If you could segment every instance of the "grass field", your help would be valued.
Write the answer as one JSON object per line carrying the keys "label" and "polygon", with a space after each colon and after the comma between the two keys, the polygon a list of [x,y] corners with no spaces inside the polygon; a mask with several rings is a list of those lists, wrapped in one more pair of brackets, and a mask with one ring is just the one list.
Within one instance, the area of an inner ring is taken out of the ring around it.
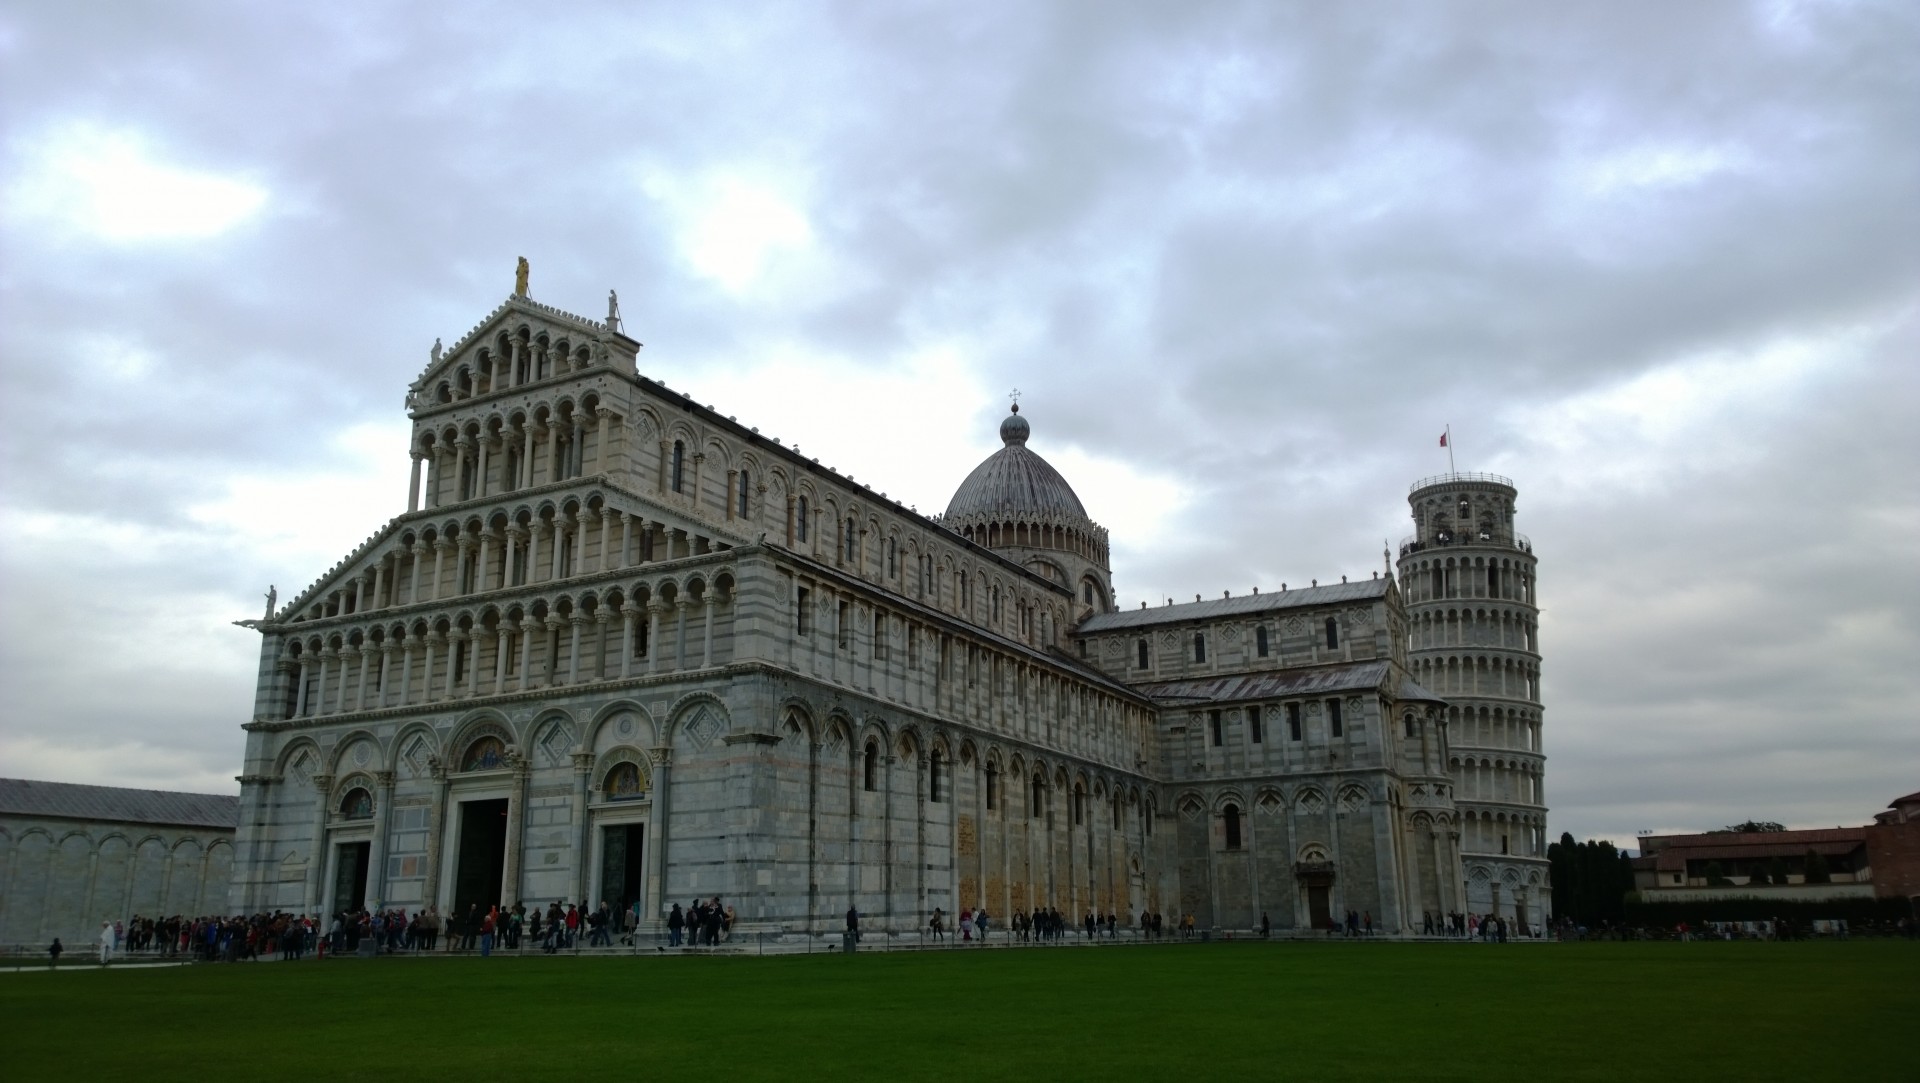
{"label": "grass field", "polygon": [[1920,1036],[1913,1030],[1920,942],[1801,944],[1225,944],[1121,948],[755,957],[392,959],[0,974],[0,1006],[9,1031],[0,1070],[6,1080],[449,1079],[468,1081],[818,1078],[995,1079],[1606,1080],[1920,1080]]}

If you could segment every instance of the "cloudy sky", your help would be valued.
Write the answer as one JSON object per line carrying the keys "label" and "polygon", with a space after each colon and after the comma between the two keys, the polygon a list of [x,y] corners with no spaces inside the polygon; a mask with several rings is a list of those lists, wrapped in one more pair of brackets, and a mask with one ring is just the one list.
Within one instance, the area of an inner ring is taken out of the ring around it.
{"label": "cloudy sky", "polygon": [[0,524],[0,774],[233,792],[259,642],[229,621],[259,616],[269,582],[290,597],[405,505],[405,391],[436,337],[452,342],[510,293],[515,257],[530,259],[534,298],[597,318],[615,287],[647,371],[923,510],[937,510],[982,456],[1016,386],[1034,439],[1113,533],[1121,604],[1369,574],[1408,530],[1407,484],[1448,468],[1436,437],[1451,424],[1461,468],[1511,475],[1540,560],[1551,831],[1602,838],[1763,818],[1805,827],[1857,823],[1920,782],[1920,571],[1920,8],[1910,3],[1092,3],[535,5],[94,3],[24,0],[0,12]]}

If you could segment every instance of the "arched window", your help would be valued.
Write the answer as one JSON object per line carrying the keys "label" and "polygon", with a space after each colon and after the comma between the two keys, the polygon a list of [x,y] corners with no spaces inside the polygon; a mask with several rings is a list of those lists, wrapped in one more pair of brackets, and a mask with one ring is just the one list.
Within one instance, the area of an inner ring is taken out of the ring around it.
{"label": "arched window", "polygon": [[685,446],[683,441],[675,440],[672,450],[670,488],[673,493],[683,493],[685,454]]}
{"label": "arched window", "polygon": [[637,799],[645,796],[645,788],[638,766],[632,763],[622,763],[616,765],[608,771],[603,782],[603,793],[607,799],[616,801]]}
{"label": "arched window", "polygon": [[1227,849],[1239,849],[1242,845],[1241,814],[1236,804],[1228,804],[1223,811],[1223,822],[1225,837],[1225,845]]}
{"label": "arched window", "polygon": [[1339,644],[1338,633],[1338,627],[1336,619],[1332,617],[1327,617],[1324,623],[1326,646],[1329,650],[1337,649]]}
{"label": "arched window", "polygon": [[876,743],[869,741],[865,750],[863,768],[863,781],[864,789],[869,792],[874,792],[877,788],[878,756],[878,748]]}
{"label": "arched window", "polygon": [[796,508],[795,537],[797,542],[804,543],[808,540],[810,513],[808,497],[802,495],[797,499]]}
{"label": "arched window", "polygon": [[347,792],[341,800],[339,811],[342,818],[348,820],[358,820],[371,819],[373,812],[371,793],[365,787],[355,787]]}
{"label": "arched window", "polygon": [[999,799],[999,772],[997,763],[989,762],[986,766],[985,772],[986,790],[986,809],[993,810],[998,807]]}
{"label": "arched window", "polygon": [[899,577],[899,571],[896,539],[888,538],[886,544],[886,574],[890,579]]}
{"label": "arched window", "polygon": [[1195,632],[1193,638],[1193,662],[1203,664],[1206,660],[1206,640],[1203,632]]}
{"label": "arched window", "polygon": [[1409,713],[1404,716],[1404,730],[1406,738],[1415,738],[1418,733],[1418,724],[1413,714]]}
{"label": "arched window", "polygon": [[1047,811],[1046,790],[1046,785],[1043,779],[1037,776],[1033,779],[1032,788],[1032,816],[1038,817]]}
{"label": "arched window", "polygon": [[942,786],[942,777],[943,759],[942,752],[936,748],[931,753],[929,759],[929,800],[934,803],[943,801]]}
{"label": "arched window", "polygon": [[857,561],[857,526],[855,517],[849,516],[845,521],[843,534],[844,544],[844,559],[851,563]]}
{"label": "arched window", "polygon": [[1263,625],[1256,628],[1256,647],[1257,657],[1269,657],[1269,635],[1267,627]]}
{"label": "arched window", "polygon": [[1086,791],[1076,788],[1073,792],[1073,799],[1072,822],[1074,826],[1083,826],[1086,804]]}
{"label": "arched window", "polygon": [[469,745],[461,762],[463,771],[487,770],[505,766],[505,747],[498,737],[486,736],[476,740]]}
{"label": "arched window", "polygon": [[736,496],[736,516],[743,519],[749,516],[750,475],[748,471],[743,469],[739,472]]}

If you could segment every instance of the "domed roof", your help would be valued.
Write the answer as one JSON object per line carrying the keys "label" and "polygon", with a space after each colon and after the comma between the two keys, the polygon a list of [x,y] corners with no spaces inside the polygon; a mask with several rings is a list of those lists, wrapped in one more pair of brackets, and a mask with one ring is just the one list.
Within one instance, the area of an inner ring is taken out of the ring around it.
{"label": "domed roof", "polygon": [[1056,469],[1025,446],[1031,430],[1028,421],[1019,414],[1017,405],[999,427],[1004,446],[976,467],[957,489],[944,515],[949,520],[980,518],[1028,518],[1069,515],[1084,521],[1088,518],[1080,499]]}

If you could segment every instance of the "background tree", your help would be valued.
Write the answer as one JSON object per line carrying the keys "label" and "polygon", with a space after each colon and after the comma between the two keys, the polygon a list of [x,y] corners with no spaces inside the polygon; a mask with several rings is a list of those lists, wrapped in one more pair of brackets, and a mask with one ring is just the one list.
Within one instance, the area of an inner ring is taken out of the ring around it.
{"label": "background tree", "polygon": [[1605,840],[1576,843],[1570,834],[1563,833],[1559,841],[1550,846],[1548,854],[1553,885],[1554,916],[1568,918],[1593,927],[1603,920],[1617,923],[1624,919],[1624,898],[1633,886],[1631,859]]}

